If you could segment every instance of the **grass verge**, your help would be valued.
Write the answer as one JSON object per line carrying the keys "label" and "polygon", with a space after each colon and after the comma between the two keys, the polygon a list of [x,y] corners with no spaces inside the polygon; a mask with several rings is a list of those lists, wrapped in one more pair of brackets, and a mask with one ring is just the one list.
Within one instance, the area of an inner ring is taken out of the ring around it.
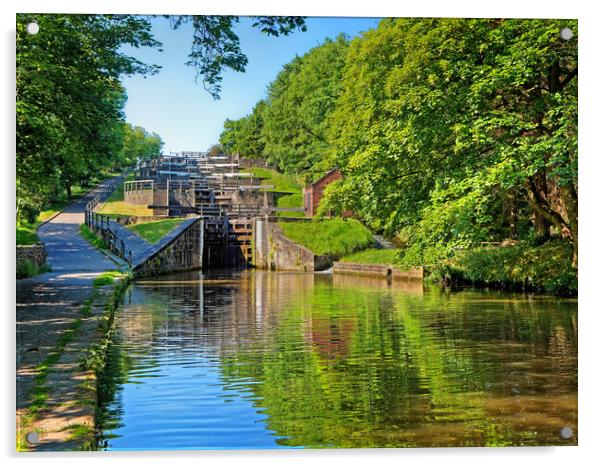
{"label": "grass verge", "polygon": [[360,251],[359,251],[343,257],[339,260],[342,262],[354,263],[373,264],[393,265],[397,265],[399,261],[399,249],[382,249],[370,248]]}
{"label": "grass verge", "polygon": [[163,220],[140,223],[128,226],[127,228],[151,244],[157,242],[183,221],[186,219],[182,218],[172,218]]}
{"label": "grass verge", "polygon": [[302,184],[296,176],[281,173],[273,169],[256,167],[253,167],[245,170],[261,180],[261,185],[271,185],[275,186],[267,191],[300,194],[302,191]]}
{"label": "grass verge", "polygon": [[306,247],[318,255],[327,255],[337,258],[373,246],[373,239],[371,231],[355,219],[348,219],[334,218],[336,219],[318,220],[307,222],[278,222],[285,236],[293,241]]}
{"label": "grass verge", "polygon": [[134,173],[132,172],[126,176],[123,182],[118,185],[109,197],[106,202],[98,211],[99,213],[116,217],[121,216],[152,216],[154,211],[143,205],[135,205],[124,202],[124,182],[134,180]]}
{"label": "grass verge", "polygon": [[[297,194],[291,194],[279,195],[275,197],[276,207],[281,208],[290,208],[303,207],[303,197],[301,193]],[[291,211],[293,212],[277,212],[277,216],[284,217],[304,217],[306,213],[302,212]]]}
{"label": "grass verge", "polygon": [[51,267],[45,263],[41,266],[27,259],[16,265],[16,278],[20,279],[33,277],[39,274],[51,271]]}
{"label": "grass verge", "polygon": [[80,232],[81,236],[89,242],[93,246],[98,249],[108,251],[108,245],[100,238],[85,224],[80,224]]}

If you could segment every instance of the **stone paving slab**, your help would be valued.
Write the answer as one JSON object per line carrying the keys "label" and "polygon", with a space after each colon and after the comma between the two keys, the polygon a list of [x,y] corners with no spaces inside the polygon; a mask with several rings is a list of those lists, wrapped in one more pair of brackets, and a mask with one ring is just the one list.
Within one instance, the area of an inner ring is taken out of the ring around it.
{"label": "stone paving slab", "polygon": [[48,402],[50,410],[42,415],[36,427],[49,431],[42,436],[43,442],[31,449],[69,449],[72,443],[68,430],[61,430],[69,425],[90,423],[94,418],[89,406],[76,406],[69,402],[74,397],[78,387],[87,375],[81,371],[79,363],[85,349],[97,338],[99,318],[103,310],[102,304],[112,292],[113,286],[97,289],[97,305],[91,307],[91,314],[85,318],[80,312],[94,292],[93,280],[106,271],[116,269],[116,264],[81,237],[80,226],[85,220],[84,210],[87,203],[101,190],[118,179],[119,177],[104,181],[92,191],[73,203],[38,229],[38,236],[45,244],[48,254],[48,263],[53,271],[27,279],[17,280],[16,293],[16,329],[17,335],[16,358],[16,390],[17,416],[19,417],[30,404],[30,395],[38,373],[36,368],[57,346],[59,339],[73,324],[77,319],[83,319],[76,338],[66,346],[57,366],[51,369],[48,376],[50,390]]}

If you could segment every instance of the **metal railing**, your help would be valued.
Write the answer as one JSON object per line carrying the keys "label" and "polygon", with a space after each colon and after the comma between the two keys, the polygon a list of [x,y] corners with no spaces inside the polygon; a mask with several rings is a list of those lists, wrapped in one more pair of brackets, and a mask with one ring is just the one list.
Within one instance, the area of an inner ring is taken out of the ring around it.
{"label": "metal railing", "polygon": [[108,185],[103,187],[92,200],[87,203],[84,211],[85,215],[85,225],[89,228],[99,237],[105,242],[109,251],[125,260],[130,267],[132,266],[132,251],[126,247],[126,243],[111,227],[111,220],[110,216],[97,213],[98,207],[105,203],[108,198],[125,177],[129,170],[121,176],[116,178]]}
{"label": "metal railing", "polygon": [[132,251],[126,247],[125,241],[121,238],[119,236],[116,231],[111,228],[111,220],[109,216],[100,214],[93,211],[86,211],[86,225],[98,236],[103,240],[109,251],[125,260],[130,267],[132,266]]}

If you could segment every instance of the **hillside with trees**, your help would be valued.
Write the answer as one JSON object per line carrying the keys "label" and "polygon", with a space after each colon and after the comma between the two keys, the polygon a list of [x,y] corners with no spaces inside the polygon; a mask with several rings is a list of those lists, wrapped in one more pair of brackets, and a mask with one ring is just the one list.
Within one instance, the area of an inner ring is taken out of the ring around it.
{"label": "hillside with trees", "polygon": [[[343,171],[344,179],[329,186],[322,204],[323,211],[341,212],[348,209],[374,230],[399,239],[404,245],[400,263],[407,266],[440,264],[451,260],[460,251],[491,243],[530,245],[536,248],[551,241],[559,242],[563,266],[576,270],[578,256],[577,173],[577,22],[549,20],[443,19],[383,19],[378,27],[349,42],[343,38],[330,40],[288,63],[268,88],[267,96],[250,116],[226,124],[221,139],[224,144],[242,155],[265,158],[283,171],[313,180],[335,165]],[[576,36],[569,40],[562,40],[560,30],[568,26]]]}

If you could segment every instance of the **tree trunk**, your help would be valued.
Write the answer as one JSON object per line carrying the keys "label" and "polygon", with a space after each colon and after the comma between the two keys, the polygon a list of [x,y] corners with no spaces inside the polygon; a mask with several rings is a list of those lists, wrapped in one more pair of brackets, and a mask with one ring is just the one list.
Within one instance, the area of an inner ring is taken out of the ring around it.
{"label": "tree trunk", "polygon": [[66,186],[67,195],[68,199],[70,199],[72,198],[72,194],[71,183],[67,183]]}
{"label": "tree trunk", "polygon": [[564,186],[559,186],[560,195],[566,211],[567,223],[572,235],[573,253],[573,267],[577,268],[578,264],[578,198],[577,193],[573,184],[569,184]]}

